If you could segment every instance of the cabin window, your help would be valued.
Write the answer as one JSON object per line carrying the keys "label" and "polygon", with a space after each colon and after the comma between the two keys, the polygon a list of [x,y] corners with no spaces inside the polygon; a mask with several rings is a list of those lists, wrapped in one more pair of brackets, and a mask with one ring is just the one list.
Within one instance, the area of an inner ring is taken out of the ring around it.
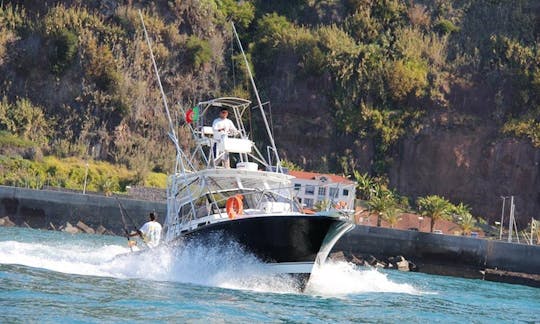
{"label": "cabin window", "polygon": [[295,183],[294,186],[294,190],[299,191],[301,187],[301,184],[297,183]]}
{"label": "cabin window", "polygon": [[308,195],[314,195],[315,189],[316,188],[312,185],[306,185],[305,190],[305,194]]}
{"label": "cabin window", "polygon": [[349,190],[347,189],[343,189],[342,195],[346,197],[347,196],[349,196]]}
{"label": "cabin window", "polygon": [[319,187],[318,190],[318,195],[321,196],[325,196],[326,194],[326,187]]}
{"label": "cabin window", "polygon": [[329,190],[329,194],[331,198],[337,198],[338,194],[338,188],[330,188]]}

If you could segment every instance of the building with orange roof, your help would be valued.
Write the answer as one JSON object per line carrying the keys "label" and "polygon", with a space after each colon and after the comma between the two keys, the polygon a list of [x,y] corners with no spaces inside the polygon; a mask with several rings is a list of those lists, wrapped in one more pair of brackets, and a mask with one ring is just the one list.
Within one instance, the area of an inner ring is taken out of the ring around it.
{"label": "building with orange roof", "polygon": [[292,181],[299,201],[307,208],[312,208],[318,203],[326,203],[346,209],[354,209],[354,205],[356,182],[342,176],[331,174],[326,174],[302,171],[289,171],[289,174],[295,177]]}

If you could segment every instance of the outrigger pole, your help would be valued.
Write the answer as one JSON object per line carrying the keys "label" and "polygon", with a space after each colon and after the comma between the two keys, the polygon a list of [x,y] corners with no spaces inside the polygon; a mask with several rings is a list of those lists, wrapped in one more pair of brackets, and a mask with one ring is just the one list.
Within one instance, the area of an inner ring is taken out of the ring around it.
{"label": "outrigger pole", "polygon": [[[236,39],[245,62],[247,71],[257,100],[258,105],[262,115],[263,119],[270,141],[273,150],[275,154],[276,160],[276,173],[281,171],[281,163],[272,133],[264,111],[260,97],[250,68],[249,64],[238,35],[235,26],[231,20],[231,23],[234,33]],[[269,163],[272,161],[268,161]]]}
{"label": "outrigger pole", "polygon": [[[174,128],[174,124],[172,120],[166,97],[163,88],[159,73],[153,52],[151,42],[146,28],[141,10],[138,10],[146,40],[148,45],[153,66],[157,79],[164,106],[168,120],[170,129],[169,137],[170,137],[174,144],[178,155],[185,156],[179,145],[177,136]],[[180,160],[182,170],[185,170],[184,162],[182,158],[176,160]],[[177,164],[175,167],[175,175],[178,171],[177,168]]]}
{"label": "outrigger pole", "polygon": [[[176,160],[174,174],[174,178],[178,173],[178,165],[180,162],[183,177],[187,178],[186,174],[186,170],[184,162],[184,157],[187,163],[191,163],[185,155],[182,149],[180,148],[174,126],[169,109],[165,93],[164,92],[159,73],[153,52],[151,42],[146,28],[141,10],[138,10],[139,15],[143,28],[145,36],[149,49],[152,62],[157,79],[163,102],[168,120],[169,124],[170,130],[169,136],[173,142],[177,151],[177,156]],[[195,212],[195,206],[193,200],[191,200],[190,203],[193,212]],[[191,198],[192,196],[191,189],[187,187],[188,192]],[[173,180],[173,184],[176,182]],[[167,219],[169,216],[167,214]]]}

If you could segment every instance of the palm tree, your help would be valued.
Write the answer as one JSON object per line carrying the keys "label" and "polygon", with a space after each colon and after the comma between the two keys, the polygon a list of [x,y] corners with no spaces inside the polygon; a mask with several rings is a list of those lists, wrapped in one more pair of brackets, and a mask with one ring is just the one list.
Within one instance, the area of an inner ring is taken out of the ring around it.
{"label": "palm tree", "polygon": [[369,200],[371,197],[372,190],[375,184],[372,178],[366,173],[362,174],[356,170],[353,171],[353,172],[357,185],[358,198],[362,199],[363,200]]}
{"label": "palm tree", "polygon": [[459,218],[466,215],[471,214],[471,210],[469,206],[461,202],[457,205],[453,206],[452,211],[455,221],[459,221]]}
{"label": "palm tree", "polygon": [[383,211],[381,215],[383,219],[384,220],[389,223],[391,228],[394,228],[401,219],[401,211],[400,209],[395,202],[393,204],[389,204],[385,210]]}
{"label": "palm tree", "polygon": [[417,199],[417,204],[422,215],[431,218],[430,231],[433,232],[434,225],[437,220],[445,219],[449,218],[453,208],[452,204],[447,200],[442,197],[435,195],[425,197],[421,197]]}
{"label": "palm tree", "polygon": [[326,200],[321,200],[316,203],[315,204],[313,208],[317,211],[323,211],[327,210],[330,205],[330,201]]}
{"label": "palm tree", "polygon": [[460,225],[463,235],[469,235],[472,231],[476,229],[476,220],[469,212],[468,214],[462,215],[459,220],[458,224]]}
{"label": "palm tree", "polygon": [[396,204],[394,199],[392,195],[382,194],[384,195],[376,196],[372,197],[368,202],[368,206],[369,206],[371,211],[375,213],[378,216],[377,221],[377,226],[380,227],[381,225],[381,221],[385,214],[389,208],[396,208]]}
{"label": "palm tree", "polygon": [[532,232],[533,237],[531,237],[531,241],[532,241],[534,236],[536,236],[537,244],[540,244],[540,221],[533,219],[531,223],[531,227],[533,227],[533,234]]}
{"label": "palm tree", "polygon": [[467,204],[460,203],[453,207],[453,215],[456,222],[460,225],[463,235],[469,235],[472,231],[476,229],[476,225],[477,221],[472,215],[470,211],[470,208]]}

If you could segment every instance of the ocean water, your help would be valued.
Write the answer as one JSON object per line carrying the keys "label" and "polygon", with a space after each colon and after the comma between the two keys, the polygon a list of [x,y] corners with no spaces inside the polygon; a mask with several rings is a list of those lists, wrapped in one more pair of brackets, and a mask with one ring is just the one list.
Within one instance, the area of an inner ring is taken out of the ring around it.
{"label": "ocean water", "polygon": [[16,228],[0,228],[0,322],[77,322],[81,323],[126,322],[293,322],[309,323],[344,322],[513,322],[540,323],[540,289],[536,288],[475,280],[371,269],[340,262],[328,263],[315,271],[305,292],[300,292],[288,276],[278,276],[265,273],[260,262],[234,245],[224,247],[206,248],[187,246],[180,250],[164,250],[136,255],[129,253],[125,238],[82,234],[74,235],[58,232]]}

